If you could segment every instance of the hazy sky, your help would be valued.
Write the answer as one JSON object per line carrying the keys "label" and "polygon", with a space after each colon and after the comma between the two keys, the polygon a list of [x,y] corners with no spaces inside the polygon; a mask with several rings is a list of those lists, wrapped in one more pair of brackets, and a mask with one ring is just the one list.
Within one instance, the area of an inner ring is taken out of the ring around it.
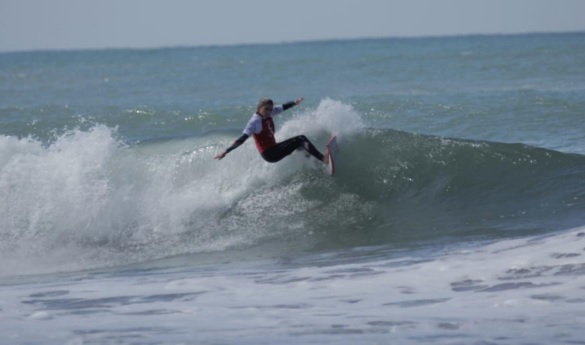
{"label": "hazy sky", "polygon": [[90,0],[0,0],[0,51],[126,47],[154,47],[276,42],[367,37],[383,37],[507,33],[585,31],[585,0],[290,0]]}

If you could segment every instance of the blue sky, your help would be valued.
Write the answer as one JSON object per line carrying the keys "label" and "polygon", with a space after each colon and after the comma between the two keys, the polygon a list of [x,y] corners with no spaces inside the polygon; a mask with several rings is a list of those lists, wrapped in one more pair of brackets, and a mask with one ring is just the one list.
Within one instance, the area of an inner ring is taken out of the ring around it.
{"label": "blue sky", "polygon": [[585,1],[581,0],[329,0],[296,0],[290,1],[268,0],[0,0],[0,52],[45,49],[131,48],[262,43],[370,37],[400,37],[478,34],[546,32],[585,31]]}

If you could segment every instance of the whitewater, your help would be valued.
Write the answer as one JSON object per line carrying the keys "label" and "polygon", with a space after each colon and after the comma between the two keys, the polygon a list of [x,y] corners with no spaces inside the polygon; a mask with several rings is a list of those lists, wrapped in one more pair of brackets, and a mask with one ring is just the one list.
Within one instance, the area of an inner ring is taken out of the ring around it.
{"label": "whitewater", "polygon": [[[569,34],[358,40],[222,47],[6,53],[0,54],[0,344],[377,344],[381,343],[480,344],[580,344],[585,336],[585,129],[582,121],[585,108],[585,46],[582,33]],[[220,161],[212,159],[238,137],[260,98],[267,96],[281,103],[303,96],[306,101],[276,118],[276,141],[304,133],[321,150],[331,134],[338,134],[340,153],[335,177],[328,176],[320,163],[297,152],[276,165],[264,162],[249,141]]]}

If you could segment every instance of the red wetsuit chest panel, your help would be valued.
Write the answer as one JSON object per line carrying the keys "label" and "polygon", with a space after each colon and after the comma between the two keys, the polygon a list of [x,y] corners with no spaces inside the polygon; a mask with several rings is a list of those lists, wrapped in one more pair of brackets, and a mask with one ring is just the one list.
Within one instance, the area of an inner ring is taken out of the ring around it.
{"label": "red wetsuit chest panel", "polygon": [[259,152],[263,152],[267,149],[275,145],[276,143],[274,135],[274,123],[272,117],[266,119],[262,119],[262,130],[258,133],[254,133],[253,135],[257,148]]}

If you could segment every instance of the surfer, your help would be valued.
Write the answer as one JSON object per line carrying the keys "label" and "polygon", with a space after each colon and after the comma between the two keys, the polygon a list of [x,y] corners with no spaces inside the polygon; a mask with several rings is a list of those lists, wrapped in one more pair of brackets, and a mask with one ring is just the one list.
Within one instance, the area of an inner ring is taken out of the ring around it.
{"label": "surfer", "polygon": [[263,159],[270,163],[274,163],[279,161],[293,152],[298,149],[303,149],[309,154],[321,161],[325,164],[329,163],[328,155],[324,155],[318,151],[312,143],[303,135],[296,136],[277,144],[274,136],[275,128],[273,120],[274,116],[303,102],[304,98],[300,98],[294,101],[287,102],[281,105],[274,106],[274,102],[270,99],[266,98],[262,98],[259,102],[256,111],[248,122],[243,131],[242,136],[235,140],[232,145],[223,152],[213,158],[220,160],[224,158],[227,154],[244,143],[250,136],[253,136],[258,150]]}

